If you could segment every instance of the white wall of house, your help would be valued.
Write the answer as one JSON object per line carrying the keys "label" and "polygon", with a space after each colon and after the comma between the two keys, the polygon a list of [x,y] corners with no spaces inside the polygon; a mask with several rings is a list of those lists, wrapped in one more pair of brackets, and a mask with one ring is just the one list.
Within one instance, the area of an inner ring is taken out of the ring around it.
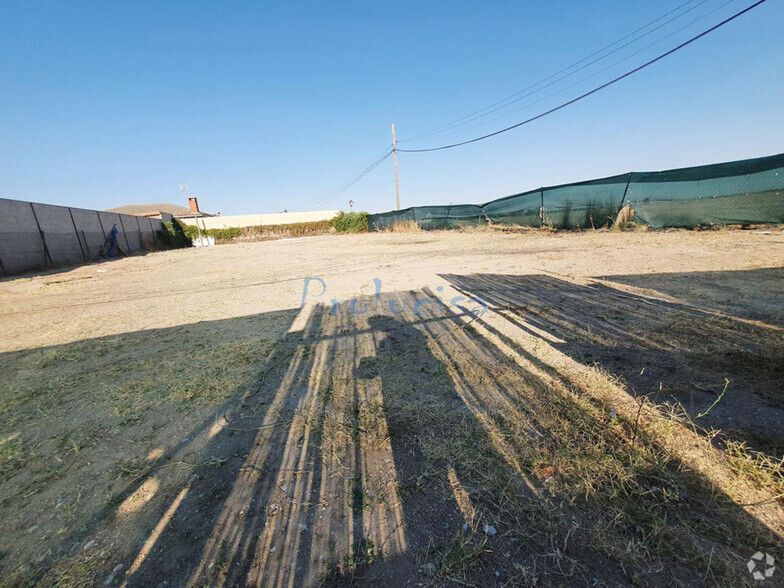
{"label": "white wall of house", "polygon": [[[239,215],[232,215],[208,217],[200,217],[197,224],[203,228],[212,229],[266,225],[276,225],[319,221],[331,219],[339,214],[339,210],[329,211],[295,212],[267,214]],[[197,220],[193,218],[180,218],[184,224],[195,226]]]}

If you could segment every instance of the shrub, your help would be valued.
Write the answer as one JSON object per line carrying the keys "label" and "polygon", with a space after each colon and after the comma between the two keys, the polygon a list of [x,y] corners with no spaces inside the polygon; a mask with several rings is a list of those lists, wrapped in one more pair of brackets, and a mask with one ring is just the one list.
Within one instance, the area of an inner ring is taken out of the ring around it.
{"label": "shrub", "polygon": [[353,212],[347,213],[341,212],[338,216],[334,217],[330,222],[335,229],[341,233],[349,233],[366,232],[368,227],[367,212]]}
{"label": "shrub", "polygon": [[198,239],[198,228],[194,225],[190,225],[182,223],[185,234],[191,239]]}
{"label": "shrub", "polygon": [[192,243],[191,239],[186,232],[185,226],[178,219],[174,219],[170,222],[163,223],[163,227],[156,232],[157,240],[166,248],[178,248],[191,247]]}
{"label": "shrub", "polygon": [[234,227],[215,229],[210,229],[198,228],[194,225],[184,225],[185,234],[192,240],[198,239],[200,234],[203,236],[209,236],[213,237],[218,241],[229,241],[242,234],[242,229]]}
{"label": "shrub", "polygon": [[234,227],[230,227],[226,228],[216,229],[211,229],[207,230],[207,235],[213,237],[218,241],[229,241],[241,235],[243,230],[242,228]]}

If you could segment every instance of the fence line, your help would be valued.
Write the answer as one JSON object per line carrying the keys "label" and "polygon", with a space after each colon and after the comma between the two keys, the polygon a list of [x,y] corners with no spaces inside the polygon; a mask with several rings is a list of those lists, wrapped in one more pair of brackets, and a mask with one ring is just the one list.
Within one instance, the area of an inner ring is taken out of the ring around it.
{"label": "fence line", "polygon": [[72,265],[98,259],[102,253],[107,238],[114,225],[118,230],[118,244],[129,253],[153,246],[156,233],[164,224],[161,220],[107,212],[36,203],[0,198],[0,274],[11,274],[49,267]]}
{"label": "fence line", "polygon": [[604,226],[613,222],[622,207],[628,205],[634,212],[634,221],[655,227],[691,227],[701,225],[784,223],[784,153],[766,157],[655,172],[631,172],[598,179],[541,188],[496,199],[481,205],[420,206],[368,216],[368,230],[382,230],[399,222],[415,221],[423,229],[441,229],[483,225],[489,222],[532,227],[549,226],[557,228],[588,228]]}

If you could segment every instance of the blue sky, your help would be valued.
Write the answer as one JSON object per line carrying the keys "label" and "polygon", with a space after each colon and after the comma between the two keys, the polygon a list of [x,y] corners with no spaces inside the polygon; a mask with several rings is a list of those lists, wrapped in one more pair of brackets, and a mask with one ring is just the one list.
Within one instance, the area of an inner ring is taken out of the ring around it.
{"label": "blue sky", "polygon": [[[390,144],[390,122],[394,121],[400,141],[455,120],[540,80],[683,4],[684,0],[449,2],[158,2],[4,1],[0,6],[0,197],[101,209],[137,202],[184,202],[176,186],[186,182],[206,211],[233,214],[303,209],[373,161]],[[784,2],[770,0],[750,13],[643,72],[552,116],[492,139],[458,149],[426,154],[400,154],[401,205],[479,202],[532,188],[635,170],[653,170],[767,155],[784,151],[784,41],[781,36]],[[428,147],[489,132],[536,114],[647,60],[752,3],[748,0],[694,0],[679,11],[688,14],[601,62],[516,105],[543,98],[542,102],[481,126],[429,141],[401,142],[399,147]],[[383,211],[395,206],[391,157],[361,182],[322,207],[347,209],[350,198],[360,210]],[[552,97],[546,95],[627,57],[625,61]]]}

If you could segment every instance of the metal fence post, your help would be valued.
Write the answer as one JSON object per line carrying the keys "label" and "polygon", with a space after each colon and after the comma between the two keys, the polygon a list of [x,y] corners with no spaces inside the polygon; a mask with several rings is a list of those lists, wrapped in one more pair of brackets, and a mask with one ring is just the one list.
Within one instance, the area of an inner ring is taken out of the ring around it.
{"label": "metal fence post", "polygon": [[144,249],[144,246],[142,233],[140,224],[139,217],[134,217],[136,218],[138,233],[140,249],[140,251]]}
{"label": "metal fence post", "polygon": [[84,261],[88,261],[88,258],[85,252],[84,247],[81,240],[79,236],[79,232],[76,226],[72,211],[70,207],[68,207],[69,214],[74,228],[76,238],[77,238]]}
{"label": "metal fence post", "polygon": [[31,201],[30,205],[42,242],[44,248],[45,258],[45,265],[48,258],[48,265],[54,265],[45,239],[44,233],[40,226],[40,223],[38,219],[35,210],[34,205]]}
{"label": "metal fence post", "polygon": [[126,242],[126,255],[130,255],[130,249],[129,242],[127,236],[122,218],[123,214],[118,214],[118,218],[120,219],[121,229],[122,227],[123,236]]}
{"label": "metal fence post", "polygon": [[629,174],[621,202],[619,208],[619,212],[621,208],[623,208],[624,204],[628,191],[633,172],[629,172]]}

